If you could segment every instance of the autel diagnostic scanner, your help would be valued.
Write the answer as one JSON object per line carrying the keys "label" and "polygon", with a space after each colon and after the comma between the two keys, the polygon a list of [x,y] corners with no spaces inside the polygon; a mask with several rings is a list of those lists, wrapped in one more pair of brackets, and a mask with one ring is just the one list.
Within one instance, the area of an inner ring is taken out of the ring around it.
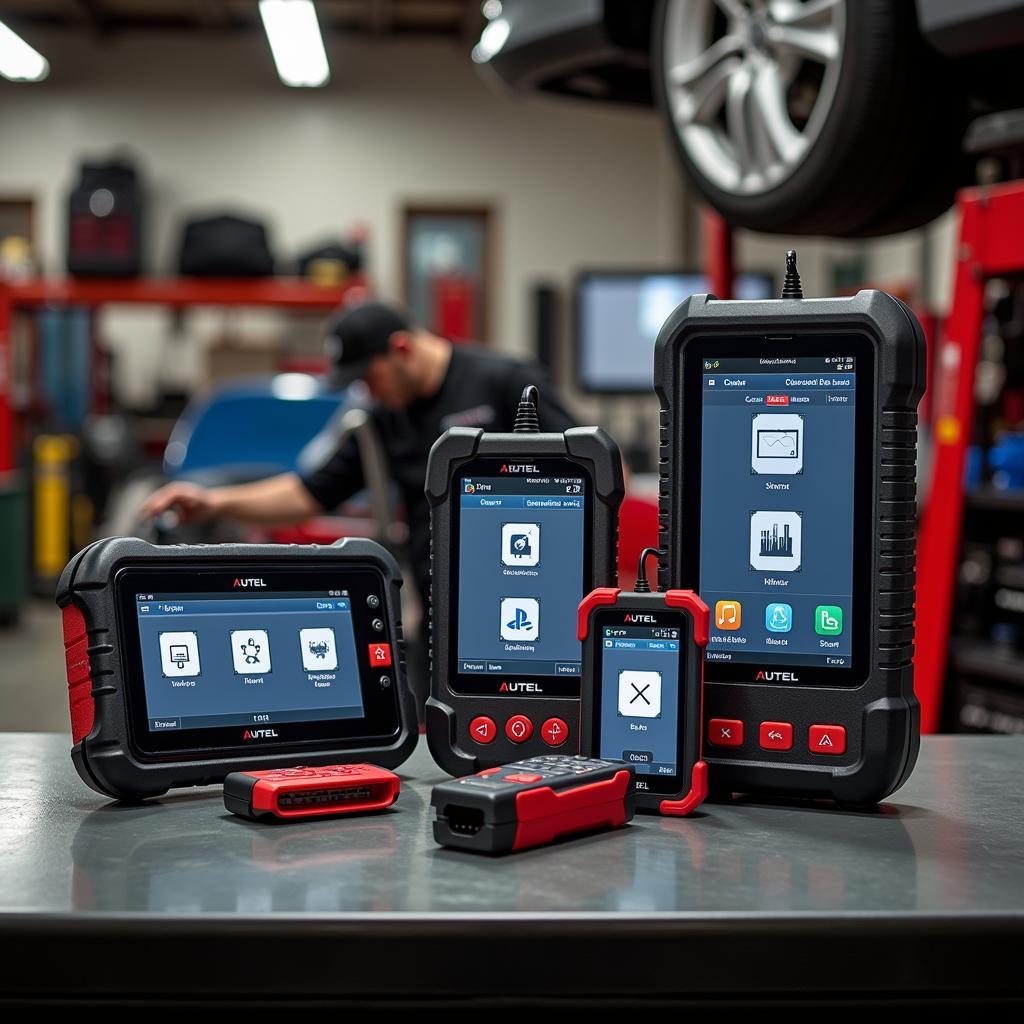
{"label": "autel diagnostic scanner", "polygon": [[658,550],[646,549],[641,553],[635,592],[609,588],[594,589],[581,603],[578,614],[578,636],[583,645],[581,712],[582,752],[595,757],[622,759],[636,770],[636,808],[674,816],[689,815],[707,795],[707,766],[701,758],[701,711],[704,650],[708,635],[709,610],[697,595],[684,589],[652,594],[645,574],[646,559]]}
{"label": "autel diagnostic scanner", "polygon": [[425,491],[431,506],[431,693],[426,706],[427,740],[435,761],[452,775],[463,775],[539,753],[577,750],[581,657],[576,631],[576,610],[583,595],[594,587],[614,584],[618,508],[624,492],[620,452],[610,437],[597,427],[572,428],[562,433],[539,433],[535,386],[524,389],[513,433],[486,433],[479,429],[452,427],[435,442],[429,457]]}
{"label": "autel diagnostic scanner", "polygon": [[56,593],[63,617],[75,765],[82,779],[96,791],[121,799],[142,799],[178,787],[219,783],[231,772],[280,767],[369,761],[391,768],[405,760],[416,743],[415,714],[405,678],[399,603],[400,574],[392,557],[372,540],[346,539],[328,547],[237,544],[157,547],[135,538],[107,538],[84,549],[66,566]]}
{"label": "autel diagnostic scanner", "polygon": [[913,691],[916,411],[925,384],[925,344],[919,323],[904,303],[881,291],[865,290],[850,298],[803,299],[792,251],[781,301],[723,301],[695,294],[672,312],[657,340],[654,377],[662,408],[661,548],[662,587],[694,587],[712,612],[705,668],[705,747],[713,792],[747,791],[827,797],[854,804],[877,802],[903,784],[913,768],[919,748],[919,707]]}

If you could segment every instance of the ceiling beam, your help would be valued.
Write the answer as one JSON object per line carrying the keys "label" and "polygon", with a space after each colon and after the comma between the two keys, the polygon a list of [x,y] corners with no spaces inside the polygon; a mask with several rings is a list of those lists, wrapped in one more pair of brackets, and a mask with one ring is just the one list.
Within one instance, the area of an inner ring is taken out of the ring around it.
{"label": "ceiling beam", "polygon": [[370,10],[369,14],[370,30],[375,36],[387,35],[392,32],[395,20],[394,0],[370,0]]}
{"label": "ceiling beam", "polygon": [[230,23],[229,13],[223,0],[193,0],[189,6],[193,17],[198,27],[202,28],[223,29],[229,27]]}
{"label": "ceiling beam", "polygon": [[101,0],[75,0],[76,6],[85,22],[96,36],[101,36],[109,34],[113,31],[113,23],[108,11],[104,9]]}

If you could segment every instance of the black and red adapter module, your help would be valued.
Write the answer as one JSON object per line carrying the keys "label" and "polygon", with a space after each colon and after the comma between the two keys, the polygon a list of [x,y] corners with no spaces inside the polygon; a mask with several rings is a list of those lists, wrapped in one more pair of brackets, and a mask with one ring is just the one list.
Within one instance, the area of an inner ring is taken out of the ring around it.
{"label": "black and red adapter module", "polygon": [[550,754],[537,756],[437,785],[430,800],[437,814],[433,827],[435,841],[444,846],[495,854],[517,851],[549,843],[568,835],[622,826],[634,817],[634,768],[622,762],[575,755]]}
{"label": "black and red adapter module", "polygon": [[265,821],[293,821],[379,811],[390,807],[399,797],[401,780],[394,773],[370,764],[319,766],[232,773],[226,777],[223,790],[226,809],[247,819]]}

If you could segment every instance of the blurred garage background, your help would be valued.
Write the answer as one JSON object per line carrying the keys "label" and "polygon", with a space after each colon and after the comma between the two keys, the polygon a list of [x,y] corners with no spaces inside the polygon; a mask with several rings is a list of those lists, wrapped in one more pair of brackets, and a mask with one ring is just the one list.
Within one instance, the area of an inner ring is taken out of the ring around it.
{"label": "blurred garage background", "polygon": [[307,540],[366,533],[403,552],[403,513],[386,482],[386,454],[367,444],[371,486],[332,515],[288,530],[192,529],[139,521],[139,503],[166,479],[247,480],[300,466],[314,437],[353,396],[325,386],[324,321],[335,308],[369,296],[406,304],[421,325],[458,343],[476,342],[540,362],[577,414],[616,436],[632,468],[622,527],[626,570],[655,533],[657,403],[650,389],[650,349],[663,317],[690,292],[763,298],[778,293],[784,249],[798,246],[805,295],[843,294],[879,286],[911,302],[929,333],[931,384],[923,406],[918,684],[928,730],[1024,732],[1024,304],[1024,191],[1022,170],[1024,5],[1003,0],[563,0],[284,0],[14,0],[0,4],[0,729],[68,729],[55,580],[70,554],[99,535],[134,532],[159,541],[235,537]]}

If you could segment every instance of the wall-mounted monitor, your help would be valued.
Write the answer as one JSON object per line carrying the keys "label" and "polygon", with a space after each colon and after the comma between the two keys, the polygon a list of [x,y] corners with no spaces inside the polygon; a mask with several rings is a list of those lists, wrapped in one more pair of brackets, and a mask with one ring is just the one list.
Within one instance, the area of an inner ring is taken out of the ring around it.
{"label": "wall-mounted monitor", "polygon": [[[653,388],[653,356],[656,337],[666,318],[688,295],[708,292],[708,278],[701,273],[677,271],[587,271],[578,277],[576,288],[575,353],[576,378],[579,388],[588,393],[620,394],[651,393]],[[742,273],[735,276],[735,299],[768,299],[775,295],[773,276],[766,273]]]}

